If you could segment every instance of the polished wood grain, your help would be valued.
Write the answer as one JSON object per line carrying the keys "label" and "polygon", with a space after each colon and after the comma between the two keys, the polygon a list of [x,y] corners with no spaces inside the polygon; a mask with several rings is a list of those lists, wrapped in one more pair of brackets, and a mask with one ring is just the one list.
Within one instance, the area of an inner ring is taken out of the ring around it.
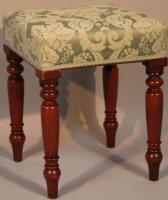
{"label": "polished wood grain", "polygon": [[6,54],[9,65],[7,68],[8,74],[9,72],[8,83],[8,87],[9,107],[10,109],[11,127],[10,142],[12,146],[13,152],[13,157],[16,162],[22,161],[22,157],[23,147],[25,140],[25,136],[23,130],[23,116],[24,96],[24,81],[22,76],[21,75],[24,69],[22,65],[20,64],[23,60],[20,56],[15,53],[9,48],[6,46],[4,46],[4,50]]}
{"label": "polished wood grain", "polygon": [[116,116],[116,109],[118,90],[118,77],[119,71],[117,65],[105,65],[103,68],[103,80],[104,90],[105,108],[105,115],[106,115],[104,123],[104,127],[106,132],[107,146],[107,147],[111,148],[115,146],[116,133],[118,126],[118,124]]}
{"label": "polished wood grain", "polygon": [[36,73],[40,80],[40,85],[42,89],[40,94],[43,100],[41,107],[41,119],[42,125],[43,139],[45,155],[45,163],[44,176],[46,180],[48,191],[48,197],[52,199],[58,197],[58,183],[61,172],[60,171],[58,162],[59,156],[58,157],[59,135],[59,107],[56,100],[58,96],[58,89],[57,91],[58,80],[60,76],[60,72],[59,71],[47,72],[48,73],[36,71]]}
{"label": "polished wood grain", "polygon": [[159,176],[159,170],[160,164],[162,160],[162,154],[160,146],[161,142],[161,129],[162,125],[163,105],[163,93],[161,87],[163,83],[161,76],[163,74],[163,70],[166,65],[167,67],[167,59],[165,58],[163,59],[153,60],[142,63],[146,66],[146,73],[148,74],[148,78],[146,79],[146,83],[148,87],[146,94],[146,119],[147,123],[148,139],[147,144],[148,142],[148,147],[146,155],[146,159],[149,167],[149,179],[153,181],[154,181],[158,180]]}

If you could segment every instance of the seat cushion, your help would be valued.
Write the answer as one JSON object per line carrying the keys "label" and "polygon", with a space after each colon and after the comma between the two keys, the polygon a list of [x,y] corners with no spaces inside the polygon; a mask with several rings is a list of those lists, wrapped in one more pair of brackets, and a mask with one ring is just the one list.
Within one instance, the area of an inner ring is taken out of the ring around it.
{"label": "seat cushion", "polygon": [[97,5],[85,6],[73,9],[66,8],[62,9],[40,10],[17,11],[15,12],[6,14],[3,18],[3,23],[5,39],[6,44],[13,50],[33,65],[41,70],[50,70],[99,65],[115,63],[131,62],[166,57],[166,51],[167,27],[159,21],[140,13],[138,13],[122,9],[112,4],[107,4],[105,5]]}

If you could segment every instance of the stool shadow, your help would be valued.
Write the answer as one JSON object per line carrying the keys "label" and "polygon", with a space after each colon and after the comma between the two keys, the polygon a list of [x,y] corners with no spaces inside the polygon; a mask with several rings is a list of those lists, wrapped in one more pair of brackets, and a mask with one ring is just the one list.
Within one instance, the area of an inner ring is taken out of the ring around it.
{"label": "stool shadow", "polygon": [[[82,113],[85,121],[85,125],[86,123],[88,127],[88,129],[94,129],[94,131],[89,132],[92,134],[93,138],[97,140],[100,144],[105,144],[105,139],[103,134],[104,132],[103,128],[99,126],[98,121],[96,115],[95,100],[93,96],[94,94],[95,96],[95,79],[94,74],[97,68],[93,67],[89,67],[87,68],[83,68],[72,70],[65,71],[65,73],[63,73],[62,79],[60,83],[59,91],[63,91],[64,92],[60,92],[59,101],[61,112],[62,119],[65,120],[67,124],[69,123],[71,124],[71,120],[75,120],[72,124],[76,124],[76,122],[75,121],[81,118],[80,113]],[[71,90],[69,93],[69,86],[71,83],[76,84],[77,89],[73,90],[71,86],[70,90]],[[81,86],[83,91],[84,89],[86,95],[83,95],[81,92],[80,95],[77,95],[81,90]],[[68,102],[70,102],[70,105],[68,105]],[[81,83],[81,79],[83,80]],[[68,116],[69,114],[69,118],[68,120]]]}
{"label": "stool shadow", "polygon": [[[2,156],[10,160],[12,159],[12,155],[5,147],[1,146],[0,147],[0,156]],[[12,151],[11,150],[11,152],[12,152]]]}
{"label": "stool shadow", "polygon": [[123,158],[115,155],[113,155],[105,159],[94,167],[89,170],[77,178],[71,181],[70,181],[63,186],[62,187],[60,190],[60,196],[62,196],[69,192],[81,187],[82,186],[92,179],[97,177],[111,169],[114,165],[112,164],[119,165],[123,164],[122,165],[125,169],[130,171],[129,167],[133,169],[132,172],[141,176],[142,177],[146,178],[146,174],[144,170],[142,168],[135,164],[130,162]]}
{"label": "stool shadow", "polygon": [[[87,70],[89,71],[84,70],[84,71],[81,70],[73,72],[75,75],[70,74],[71,80],[72,81],[79,84],[82,88],[77,89],[71,88],[70,96],[71,95],[70,99],[71,107],[70,105],[68,113],[64,119],[72,137],[76,143],[77,143],[82,147],[95,153],[99,155],[105,156],[108,151],[104,151],[103,148],[99,148],[105,146],[105,133],[104,129],[102,125],[100,126],[96,115],[95,100],[95,78],[94,76],[95,68],[91,68]],[[117,131],[119,136],[119,131],[124,133],[124,135],[131,133],[133,133],[133,129],[135,129],[136,121],[135,117],[130,116],[129,120],[125,116],[124,124],[120,124],[120,130]],[[68,78],[66,78],[67,81],[63,82],[62,90],[66,89],[69,83],[68,82]],[[141,144],[135,144],[138,153],[141,149]],[[142,138],[140,133],[138,133],[136,140],[140,141],[141,137]],[[82,134],[78,137],[79,135],[75,129],[80,129]],[[84,92],[85,89],[89,90],[89,92]],[[88,137],[91,142],[88,144]],[[85,82],[81,81],[81,76],[84,81]],[[80,89],[80,95],[77,95],[79,92]],[[133,137],[130,134],[129,138]],[[83,119],[81,119],[81,114],[82,116]],[[129,127],[124,127],[127,125]],[[126,114],[127,112],[124,110]],[[97,142],[96,144],[95,139]],[[137,128],[140,129],[140,127]]]}
{"label": "stool shadow", "polygon": [[46,192],[43,187],[40,186],[40,185],[33,181],[27,180],[29,179],[23,178],[23,177],[12,172],[1,166],[0,167],[0,176],[6,180],[9,181],[11,181],[16,184],[25,189],[29,190],[42,196],[45,196],[46,194]]}
{"label": "stool shadow", "polygon": [[[105,133],[103,127],[99,125],[98,120],[96,116],[95,97],[95,76],[94,78],[95,69],[89,68],[85,71],[81,70],[70,73],[69,75],[62,84],[61,88],[64,92],[68,86],[70,81],[78,84],[82,89],[73,87],[70,92],[67,91],[68,96],[63,95],[65,96],[61,98],[69,97],[71,104],[67,110],[66,106],[65,112],[63,116],[67,126],[74,141],[83,148],[84,148],[106,159],[76,179],[71,181],[63,186],[60,191],[61,196],[62,195],[81,186],[91,179],[110,169],[114,166],[112,164],[122,164],[121,166],[125,169],[132,172],[144,177],[148,176],[145,170],[133,163],[126,161],[126,159],[115,155],[111,156],[110,150],[104,147],[105,145]],[[141,141],[141,136],[140,131],[136,136],[135,141],[132,141],[131,146],[128,147],[117,153],[119,154],[123,152],[125,153],[126,157],[130,157],[142,150],[141,143],[136,141]],[[122,123],[121,126],[120,131],[125,132],[125,124],[129,127],[126,133],[128,134],[133,132],[134,126],[136,119],[132,117],[128,122],[126,117],[125,119],[124,128]],[[80,89],[80,96],[78,95],[79,91]],[[84,81],[81,81],[81,76]],[[65,114],[67,111],[68,109],[68,114]],[[132,134],[128,137],[131,138]],[[62,101],[66,103],[66,100]],[[83,116],[81,120],[81,115]]]}
{"label": "stool shadow", "polygon": [[23,155],[24,157],[24,159],[26,159],[31,156],[37,154],[43,150],[42,139],[43,138],[40,138],[37,143],[34,144],[28,148],[29,149],[25,151]]}
{"label": "stool shadow", "polygon": [[[120,145],[127,141],[131,141],[130,145],[117,152],[118,155],[122,153],[125,155],[125,159],[119,156],[114,155],[110,156],[111,155],[110,150],[104,147],[105,143],[105,136],[103,127],[99,125],[96,115],[95,100],[95,81],[94,74],[95,70],[90,68],[87,72],[83,73],[83,71],[76,71],[74,77],[71,73],[70,80],[79,84],[83,88],[80,92],[80,97],[77,95],[78,91],[73,88],[70,93],[66,93],[71,95],[71,105],[69,109],[69,115],[64,115],[65,117],[66,124],[74,141],[83,148],[96,154],[106,159],[82,175],[80,177],[69,182],[62,187],[60,191],[61,195],[63,195],[70,191],[80,187],[81,186],[91,179],[101,174],[109,169],[115,165],[111,164],[120,164],[120,166],[129,171],[147,179],[148,175],[148,169],[146,164],[146,170],[139,166],[131,162],[127,161],[127,157],[131,157],[137,154],[143,150],[147,135],[145,125],[145,118],[144,113],[137,113],[137,105],[144,97],[144,91],[146,90],[140,91],[138,90],[141,84],[145,82],[145,78],[139,78],[135,82],[139,81],[139,85],[137,84],[136,90],[138,91],[136,95],[137,96],[136,101],[132,103],[131,115],[128,119],[126,115],[123,121],[118,130],[118,134],[120,132],[124,133],[120,138]],[[168,168],[164,168],[160,173],[161,180],[168,172]],[[62,89],[64,90],[68,87],[68,78],[63,84]],[[134,116],[138,116],[140,119],[144,119],[144,124],[138,122]],[[129,109],[125,106],[123,112],[127,114],[130,112],[130,107]],[[129,98],[132,94],[132,91],[128,89],[126,93]],[[82,93],[86,88],[92,95],[86,94],[86,92]],[[83,124],[83,120],[81,120],[81,113],[83,116],[85,121],[85,125]],[[124,101],[126,96],[123,96]],[[130,102],[125,102],[126,105]],[[83,82],[80,77],[85,81]],[[134,136],[133,141],[131,138]],[[142,133],[146,133],[143,136]],[[134,70],[132,73],[135,74]]]}

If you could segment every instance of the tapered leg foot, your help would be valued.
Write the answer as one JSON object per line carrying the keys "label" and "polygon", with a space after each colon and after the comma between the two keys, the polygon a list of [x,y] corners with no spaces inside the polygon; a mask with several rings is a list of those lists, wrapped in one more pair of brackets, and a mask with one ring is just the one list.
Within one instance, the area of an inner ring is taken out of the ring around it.
{"label": "tapered leg foot", "polygon": [[13,152],[13,157],[14,161],[18,162],[22,161],[22,157],[23,147],[25,140],[25,136],[23,130],[23,115],[24,95],[24,81],[22,76],[21,75],[24,69],[22,65],[20,63],[24,60],[19,56],[6,46],[4,46],[4,50],[7,56],[7,61],[9,62],[9,66],[7,68],[8,74],[9,72],[8,83],[8,91],[9,105],[10,111],[11,125],[11,129],[10,142],[12,146]]}
{"label": "tapered leg foot", "polygon": [[147,77],[146,83],[148,87],[146,94],[146,119],[147,123],[148,139],[148,148],[146,154],[146,159],[148,164],[149,170],[149,179],[153,181],[155,181],[159,179],[159,169],[162,159],[162,155],[160,146],[161,142],[160,138],[161,138],[162,117],[163,111],[163,93],[161,89],[161,87],[163,83],[161,76],[163,74],[163,70],[166,65],[167,67],[167,58],[162,58],[164,59],[160,59],[148,61],[143,63],[146,67],[146,72],[148,75],[148,79]]}
{"label": "tapered leg foot", "polygon": [[146,155],[146,159],[148,164],[149,170],[149,180],[153,181],[157,181],[159,178],[159,172],[160,164],[162,160],[162,153],[157,151],[156,155],[154,152],[147,152]]}
{"label": "tapered leg foot", "polygon": [[54,170],[52,169],[53,170],[49,170],[45,169],[44,172],[44,176],[46,180],[47,185],[48,197],[48,198],[53,199],[59,198],[58,197],[58,184],[60,176],[61,173],[59,169],[58,168]]}
{"label": "tapered leg foot", "polygon": [[21,162],[23,159],[23,148],[25,141],[25,135],[22,133],[22,136],[19,135],[21,135],[20,133],[18,134],[15,133],[17,132],[13,133],[12,133],[9,138],[12,148],[13,152],[13,160],[16,162]]}
{"label": "tapered leg foot", "polygon": [[104,127],[106,132],[107,146],[107,147],[111,148],[115,147],[116,133],[118,126],[118,124],[116,116],[116,106],[117,102],[118,86],[118,69],[117,65],[105,65],[103,69],[103,80],[104,90],[105,108],[105,113],[106,115],[104,123]]}
{"label": "tapered leg foot", "polygon": [[57,198],[58,196],[58,183],[60,176],[60,171],[58,161],[59,157],[58,157],[59,135],[59,107],[56,100],[58,95],[57,87],[58,83],[58,80],[60,76],[60,72],[59,71],[47,72],[41,72],[37,71],[37,74],[40,79],[40,84],[42,88],[42,90],[40,94],[43,100],[41,107],[41,117],[42,125],[43,139],[45,155],[45,163],[44,176],[46,180],[48,192],[48,197],[52,199]]}

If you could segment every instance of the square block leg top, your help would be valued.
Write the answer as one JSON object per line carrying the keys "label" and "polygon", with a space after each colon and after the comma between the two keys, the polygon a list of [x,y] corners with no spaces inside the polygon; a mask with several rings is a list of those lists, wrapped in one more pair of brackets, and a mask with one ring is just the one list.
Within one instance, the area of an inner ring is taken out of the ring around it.
{"label": "square block leg top", "polygon": [[41,116],[43,139],[45,155],[45,164],[44,175],[47,185],[49,198],[57,198],[58,194],[58,183],[61,172],[60,171],[58,162],[59,136],[59,106],[57,102],[58,94],[58,81],[63,70],[78,67],[99,66],[103,66],[103,79],[105,106],[105,118],[104,125],[107,141],[107,146],[111,148],[115,146],[115,141],[118,124],[116,116],[116,111],[118,87],[118,64],[123,63],[142,62],[145,67],[148,78],[145,80],[148,87],[146,94],[146,115],[148,138],[148,147],[146,155],[146,159],[149,167],[149,178],[154,181],[159,179],[159,167],[162,159],[162,155],[160,147],[161,141],[160,141],[162,121],[163,105],[163,93],[161,89],[163,82],[161,76],[167,64],[166,48],[167,38],[167,27],[161,22],[141,13],[126,10],[112,4],[100,5],[85,6],[75,9],[71,8],[43,10],[31,10],[25,11],[21,10],[6,14],[3,18],[3,23],[5,42],[4,49],[9,64],[7,70],[9,74],[8,81],[8,87],[11,127],[10,141],[13,149],[14,160],[18,162],[22,160],[22,154],[25,137],[23,129],[24,80],[21,75],[24,69],[21,63],[24,60],[30,63],[35,69],[40,82],[41,89],[40,96],[42,97]]}

